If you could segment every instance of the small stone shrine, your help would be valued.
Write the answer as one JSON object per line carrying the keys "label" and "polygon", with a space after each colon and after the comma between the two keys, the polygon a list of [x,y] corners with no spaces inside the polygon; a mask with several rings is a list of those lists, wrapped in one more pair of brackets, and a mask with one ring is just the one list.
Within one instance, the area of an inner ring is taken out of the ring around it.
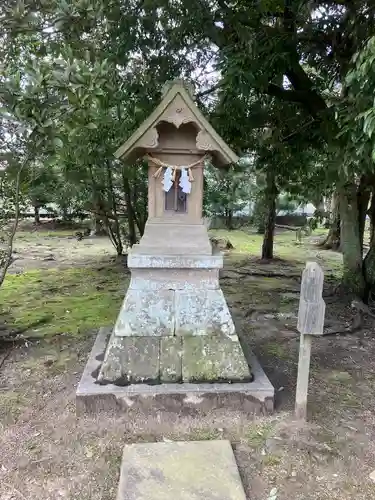
{"label": "small stone shrine", "polygon": [[97,379],[99,383],[116,385],[203,382],[251,382],[252,376],[235,331],[235,327],[219,282],[219,269],[223,267],[223,254],[213,252],[206,228],[202,220],[203,180],[205,163],[209,160],[219,168],[237,162],[238,158],[207,121],[193,101],[192,89],[180,80],[166,85],[162,101],[152,114],[116,152],[116,157],[125,162],[132,162],[141,156],[148,161],[148,218],[144,233],[139,243],[133,246],[128,256],[128,266],[131,272],[131,281],[107,347],[104,359]]}

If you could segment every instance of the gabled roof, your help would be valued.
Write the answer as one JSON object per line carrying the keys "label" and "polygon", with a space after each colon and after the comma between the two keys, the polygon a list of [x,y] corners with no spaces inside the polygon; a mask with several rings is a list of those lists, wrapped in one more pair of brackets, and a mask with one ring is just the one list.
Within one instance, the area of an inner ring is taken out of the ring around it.
{"label": "gabled roof", "polygon": [[174,124],[178,128],[184,123],[194,123],[199,130],[196,142],[198,150],[211,153],[213,157],[213,161],[218,166],[224,166],[238,161],[238,157],[224,141],[210,124],[198,108],[186,87],[180,80],[171,84],[166,92],[161,102],[151,114],[139,127],[132,135],[115,153],[116,158],[124,160],[142,156],[148,151],[152,152],[152,149],[156,149],[158,145],[158,134],[156,128],[160,122],[169,122]]}

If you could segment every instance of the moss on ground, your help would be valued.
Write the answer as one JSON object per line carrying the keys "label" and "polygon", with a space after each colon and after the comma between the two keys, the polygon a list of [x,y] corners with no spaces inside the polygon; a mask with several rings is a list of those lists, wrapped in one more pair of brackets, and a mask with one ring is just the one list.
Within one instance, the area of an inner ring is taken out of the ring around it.
{"label": "moss on ground", "polygon": [[[296,239],[295,232],[286,230],[281,232],[276,232],[274,243],[274,256],[288,262],[281,264],[280,268],[285,271],[285,264],[292,264],[298,268],[302,268],[307,260],[315,260],[322,266],[326,274],[330,274],[336,277],[341,277],[342,273],[342,257],[341,253],[324,250],[310,242],[309,238],[304,238],[302,244],[297,244]],[[246,229],[230,231],[226,230],[213,230],[209,233],[219,238],[227,238],[234,245],[234,250],[229,253],[226,258],[228,263],[238,263],[246,255],[260,258],[263,236]],[[322,234],[321,229],[313,234],[311,238],[315,239]],[[280,265],[276,259],[275,266]]]}
{"label": "moss on ground", "polygon": [[79,229],[65,229],[51,230],[39,229],[41,230],[29,231],[21,231],[23,230],[17,232],[15,241],[20,240],[29,240],[31,241],[43,238],[68,238],[70,237],[75,238],[75,234]]}
{"label": "moss on ground", "polygon": [[[60,333],[77,334],[102,325],[109,325],[114,322],[126,289],[127,283],[119,266],[111,266],[107,264],[101,268],[95,267],[74,267],[73,261],[70,268],[61,270],[53,269],[34,270],[19,274],[8,275],[1,291],[1,312],[5,313],[10,329],[30,327],[32,335],[47,336]],[[266,309],[273,305],[272,309],[279,310],[281,301],[287,310],[293,305],[276,297],[280,290],[287,288],[286,280],[278,277],[250,277],[246,282],[240,274],[237,279],[223,280],[222,285],[230,305],[250,304],[252,307],[260,305]],[[284,231],[275,235],[275,255],[283,260],[266,265],[264,269],[271,271],[285,271],[286,267],[298,275],[307,259],[314,258],[324,260],[324,270],[336,274],[341,268],[341,255],[333,252],[321,251],[315,246],[308,243],[307,239],[300,245],[296,245],[294,231]],[[262,237],[249,229],[231,231],[221,230],[211,231],[215,236],[228,238],[236,248],[227,255],[225,267],[230,268],[231,264],[238,268],[241,260],[260,257]],[[58,248],[60,237],[63,242],[68,236],[74,236],[74,230],[21,231],[17,237],[32,250],[44,245]],[[73,244],[75,253],[82,252],[80,261],[87,265],[84,252],[94,252],[83,245],[77,249]],[[246,269],[250,271],[258,264],[253,261],[245,262]],[[64,257],[64,265],[69,264],[69,258]],[[241,288],[237,285],[241,279]]]}
{"label": "moss on ground", "polygon": [[118,268],[104,267],[106,268],[81,268],[38,270],[16,275],[8,274],[1,290],[1,307],[7,318],[10,328],[31,328],[31,334],[37,336],[45,336],[62,333],[75,335],[95,328],[113,323],[118,313],[127,283],[126,279]]}

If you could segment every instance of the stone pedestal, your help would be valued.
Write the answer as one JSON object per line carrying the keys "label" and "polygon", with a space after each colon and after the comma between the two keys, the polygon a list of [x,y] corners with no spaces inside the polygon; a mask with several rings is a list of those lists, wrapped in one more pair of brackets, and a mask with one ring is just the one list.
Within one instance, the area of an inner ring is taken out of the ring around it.
{"label": "stone pedestal", "polygon": [[203,223],[182,226],[171,222],[161,222],[157,220],[147,222],[145,233],[139,245],[133,247],[128,257],[128,266],[131,271],[131,281],[113,331],[98,378],[98,382],[125,385],[136,383],[205,382],[238,382],[251,380],[251,373],[242,351],[231,315],[219,283],[219,270],[223,265],[223,254],[213,254],[207,231]]}

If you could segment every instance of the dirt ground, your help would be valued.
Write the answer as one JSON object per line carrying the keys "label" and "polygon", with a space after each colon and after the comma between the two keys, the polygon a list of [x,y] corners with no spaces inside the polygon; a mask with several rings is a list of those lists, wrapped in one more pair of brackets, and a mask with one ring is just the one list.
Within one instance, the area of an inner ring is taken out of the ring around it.
{"label": "dirt ground", "polygon": [[[141,422],[130,423],[123,419],[108,416],[77,418],[75,414],[75,390],[94,339],[95,329],[80,337],[62,334],[45,340],[31,341],[21,345],[7,346],[0,350],[0,500],[53,500],[57,499],[86,500],[115,500],[123,444],[130,442],[175,439],[207,439],[226,438],[231,439],[248,500],[269,500],[272,490],[278,500],[366,500],[375,498],[375,483],[368,477],[375,468],[375,344],[374,325],[369,323],[357,333],[343,336],[330,335],[314,339],[309,398],[309,423],[302,425],[294,421],[292,414],[299,346],[296,324],[301,267],[301,260],[278,260],[271,264],[260,263],[256,258],[242,254],[237,258],[229,256],[221,278],[221,283],[239,331],[243,345],[253,349],[276,389],[276,409],[273,415],[246,421],[234,418],[224,418],[219,421],[182,419],[173,429],[163,420],[151,431],[143,427]],[[103,239],[80,242],[69,241],[69,235],[35,236],[33,244],[29,237],[18,239],[17,258],[10,271],[19,273],[31,268],[86,265],[109,258],[112,253],[111,244]],[[325,290],[327,328],[338,321],[343,324],[351,322],[352,314],[347,300],[332,295],[334,280],[328,273]],[[303,255],[311,253],[311,247],[297,249]],[[328,252],[320,257],[323,262],[330,259]],[[290,252],[293,256],[297,251],[290,242]],[[50,252],[54,260],[45,260]]]}
{"label": "dirt ground", "polygon": [[75,235],[75,229],[71,230],[49,231],[23,231],[19,233],[16,239],[14,247],[14,260],[10,269],[9,273],[21,273],[28,270],[37,269],[64,268],[74,266],[89,266],[98,262],[104,261],[114,254],[113,247],[108,237],[104,236],[97,237],[86,237],[82,240],[78,241]]}

